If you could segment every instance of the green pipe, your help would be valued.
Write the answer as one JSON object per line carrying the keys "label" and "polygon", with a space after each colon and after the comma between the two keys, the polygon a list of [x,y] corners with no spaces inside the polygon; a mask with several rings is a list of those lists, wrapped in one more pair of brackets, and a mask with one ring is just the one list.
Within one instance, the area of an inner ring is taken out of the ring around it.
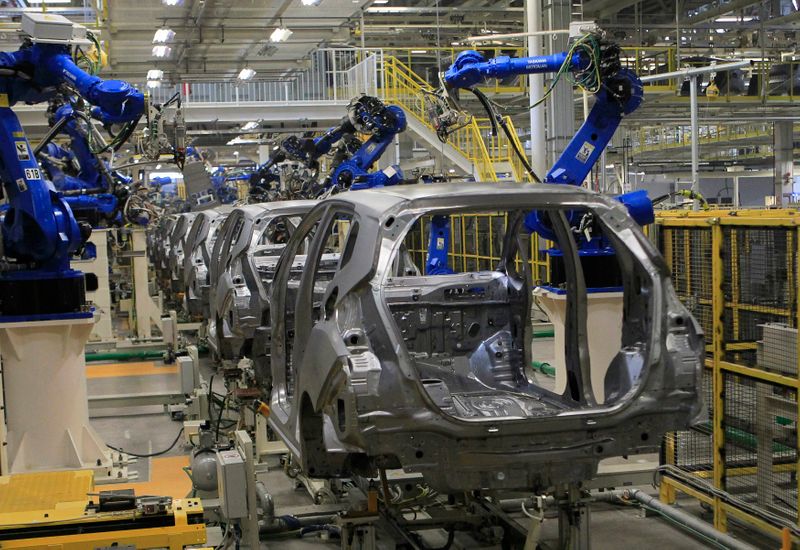
{"label": "green pipe", "polygon": [[120,361],[137,359],[141,360],[148,359],[163,359],[164,355],[164,351],[152,350],[145,350],[141,351],[119,352],[109,352],[87,353],[85,355],[85,359],[87,362],[94,361],[106,361],[111,360]]}
{"label": "green pipe", "polygon": [[551,330],[545,330],[533,333],[533,337],[534,339],[539,338],[550,338],[555,336],[554,329],[549,329]]}
{"label": "green pipe", "polygon": [[[725,427],[725,439],[749,450],[755,450],[758,446],[758,442],[756,436],[749,432],[733,427]],[[772,441],[772,452],[775,453],[792,451],[791,448],[781,443]],[[709,421],[703,424],[703,425],[710,433],[713,427]],[[775,422],[780,425],[780,420]]]}
{"label": "green pipe", "polygon": [[555,368],[550,365],[550,364],[546,362],[532,361],[531,365],[534,369],[539,371],[548,376],[555,376]]}

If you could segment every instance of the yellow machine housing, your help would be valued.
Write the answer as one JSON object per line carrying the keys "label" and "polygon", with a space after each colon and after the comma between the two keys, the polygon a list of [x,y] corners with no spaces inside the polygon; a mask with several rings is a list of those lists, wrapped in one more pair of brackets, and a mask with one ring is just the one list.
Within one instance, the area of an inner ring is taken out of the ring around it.
{"label": "yellow machine housing", "polygon": [[200,499],[175,499],[166,501],[162,506],[141,505],[132,509],[98,511],[99,494],[94,492],[93,472],[89,471],[65,471],[22,474],[0,477],[0,549],[84,550],[90,548],[133,545],[137,548],[167,548],[177,550],[190,546],[203,545],[206,541],[206,533]]}

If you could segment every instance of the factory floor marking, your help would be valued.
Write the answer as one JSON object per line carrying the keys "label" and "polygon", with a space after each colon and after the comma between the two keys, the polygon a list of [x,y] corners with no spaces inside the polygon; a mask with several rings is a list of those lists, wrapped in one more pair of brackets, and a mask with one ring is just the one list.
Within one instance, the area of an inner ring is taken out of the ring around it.
{"label": "factory floor marking", "polygon": [[150,458],[150,473],[148,481],[119,484],[100,485],[100,490],[134,489],[136,496],[152,495],[161,496],[169,496],[175,498],[184,498],[192,491],[191,481],[182,468],[189,466],[189,456],[175,456],[171,457]]}
{"label": "factory floor marking", "polygon": [[86,375],[88,379],[138,376],[164,375],[167,374],[177,374],[178,370],[177,365],[161,365],[151,361],[141,362],[107,363],[103,364],[89,364],[86,368]]}

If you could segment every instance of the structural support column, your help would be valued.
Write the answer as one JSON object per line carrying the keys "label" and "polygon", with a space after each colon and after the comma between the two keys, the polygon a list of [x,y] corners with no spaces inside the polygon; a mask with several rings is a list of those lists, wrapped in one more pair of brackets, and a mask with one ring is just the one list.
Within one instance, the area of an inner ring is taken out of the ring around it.
{"label": "structural support column", "polygon": [[[547,165],[552,166],[574,136],[575,132],[575,98],[572,84],[566,78],[562,78],[555,87],[552,94],[547,102],[547,134],[548,140]],[[570,0],[551,0],[543,12],[543,19],[545,30],[568,29],[571,21],[571,14],[572,8]],[[568,34],[556,34],[547,37],[546,53],[550,54],[568,50]]]}
{"label": "structural support column", "polygon": [[[694,193],[700,193],[699,168],[699,135],[697,81],[697,76],[693,74],[690,78],[690,106],[691,128],[691,188]],[[693,210],[699,210],[699,201],[693,200]]]}
{"label": "structural support column", "polygon": [[264,164],[269,160],[270,154],[272,150],[272,147],[268,145],[259,145],[258,150],[258,154],[259,164]]}
{"label": "structural support column", "polygon": [[[538,176],[544,179],[547,163],[547,155],[545,117],[545,106],[541,104],[534,107],[542,98],[544,94],[544,74],[533,74],[529,77],[530,119],[531,165]],[[528,32],[538,32],[542,30],[542,0],[525,0],[526,25]],[[528,56],[543,56],[542,36],[538,35],[528,37]]]}
{"label": "structural support column", "polygon": [[789,121],[775,121],[773,125],[774,155],[774,191],[776,206],[783,206],[791,202],[794,189],[793,156],[793,122]]}

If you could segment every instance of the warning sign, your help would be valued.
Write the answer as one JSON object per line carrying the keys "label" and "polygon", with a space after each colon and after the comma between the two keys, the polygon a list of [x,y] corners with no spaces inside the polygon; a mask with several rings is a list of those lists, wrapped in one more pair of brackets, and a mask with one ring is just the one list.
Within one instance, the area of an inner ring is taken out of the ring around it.
{"label": "warning sign", "polygon": [[20,161],[25,161],[30,160],[30,154],[27,142],[23,141],[15,141],[15,145],[17,156]]}
{"label": "warning sign", "polygon": [[23,192],[27,191],[28,187],[24,179],[20,178],[16,180],[16,182],[19,192]]}
{"label": "warning sign", "polygon": [[581,148],[576,155],[576,159],[585,164],[594,150],[595,150],[595,146],[588,142],[584,142]]}

